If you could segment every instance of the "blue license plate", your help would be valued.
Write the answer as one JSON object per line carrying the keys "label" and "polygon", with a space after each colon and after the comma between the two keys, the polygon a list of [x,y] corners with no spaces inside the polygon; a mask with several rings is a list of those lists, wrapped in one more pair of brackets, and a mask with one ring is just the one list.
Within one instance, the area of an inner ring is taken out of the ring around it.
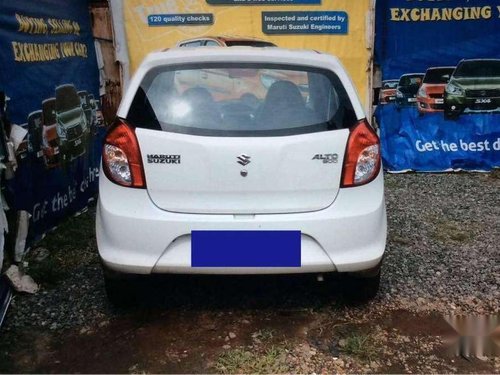
{"label": "blue license plate", "polygon": [[191,231],[191,267],[301,267],[301,231]]}

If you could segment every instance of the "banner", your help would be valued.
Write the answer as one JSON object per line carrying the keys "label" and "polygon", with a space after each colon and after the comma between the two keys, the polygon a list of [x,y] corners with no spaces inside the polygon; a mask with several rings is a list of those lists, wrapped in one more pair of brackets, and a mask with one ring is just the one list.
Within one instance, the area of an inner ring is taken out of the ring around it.
{"label": "banner", "polygon": [[500,2],[488,0],[408,1],[404,0],[377,1],[376,12],[376,61],[381,66],[383,79],[376,116],[381,131],[382,153],[385,168],[391,171],[413,170],[418,171],[478,170],[487,171],[500,166],[500,47]]}
{"label": "banner", "polygon": [[0,0],[0,77],[0,88],[10,99],[8,103],[8,115],[12,123],[11,140],[16,133],[21,135],[14,143],[18,165],[14,179],[8,181],[6,193],[11,210],[25,210],[31,215],[29,225],[28,244],[56,225],[64,218],[82,209],[96,193],[99,170],[101,128],[103,121],[99,99],[99,79],[87,1],[71,2],[56,0],[30,0],[14,1]]}
{"label": "banner", "polygon": [[371,43],[372,33],[367,29],[371,0],[182,0],[178,1],[160,0],[128,0],[119,5],[123,10],[127,43],[131,65],[131,74],[135,71],[145,56],[152,51],[175,47],[182,41],[194,38],[223,36],[257,38],[284,48],[300,48],[316,50],[336,55],[348,70],[365,105],[369,102],[369,83],[371,75]]}

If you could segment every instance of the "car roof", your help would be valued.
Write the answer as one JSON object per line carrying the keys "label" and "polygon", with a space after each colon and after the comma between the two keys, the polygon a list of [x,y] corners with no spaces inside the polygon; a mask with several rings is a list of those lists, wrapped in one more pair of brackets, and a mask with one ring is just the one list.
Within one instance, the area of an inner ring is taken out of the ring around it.
{"label": "car roof", "polygon": [[230,48],[217,46],[207,46],[202,48],[196,47],[176,47],[161,51],[152,52],[145,57],[140,67],[148,70],[154,67],[159,66],[178,63],[183,64],[200,62],[229,63],[233,62],[238,63],[271,63],[314,67],[346,72],[346,70],[335,56],[319,52],[314,50],[298,49],[288,49],[276,47],[268,48],[257,48],[246,46],[235,46]]}
{"label": "car roof", "polygon": [[272,63],[276,61],[292,65],[294,64],[299,65],[315,67],[326,67],[325,62],[333,63],[337,69],[342,69],[343,67],[338,58],[332,55],[319,52],[314,50],[298,49],[288,49],[276,47],[270,48],[257,48],[246,46],[236,46],[229,48],[217,46],[207,46],[201,49],[198,47],[175,47],[164,50],[152,52],[145,57],[141,65],[148,68],[152,66],[161,65],[177,60],[181,63],[194,62],[246,62],[250,63],[254,62],[258,63],[267,62]]}
{"label": "car roof", "polygon": [[488,58],[479,58],[475,59],[464,59],[460,61],[461,63],[464,62],[470,62],[487,61],[500,61],[500,59]]}
{"label": "car roof", "polygon": [[422,75],[422,76],[426,74],[424,73],[407,73],[405,74],[404,74],[400,77],[413,76],[417,76]]}
{"label": "car roof", "polygon": [[46,103],[53,102],[57,101],[56,100],[55,96],[50,98],[45,99],[42,101],[42,105]]}
{"label": "car roof", "polygon": [[450,69],[454,69],[457,67],[453,66],[442,66],[440,67],[431,67],[426,70],[428,71],[433,70]]}

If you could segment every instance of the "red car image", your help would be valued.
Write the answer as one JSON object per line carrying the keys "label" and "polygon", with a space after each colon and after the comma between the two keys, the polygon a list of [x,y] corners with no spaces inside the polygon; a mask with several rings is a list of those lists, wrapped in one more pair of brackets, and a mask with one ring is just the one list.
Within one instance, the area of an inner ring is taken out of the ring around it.
{"label": "red car image", "polygon": [[444,110],[444,90],[455,68],[456,67],[432,67],[427,70],[420,88],[417,95],[418,109],[420,114],[439,112]]}
{"label": "red car image", "polygon": [[396,80],[385,80],[382,82],[382,86],[380,90],[379,97],[379,104],[386,104],[394,102],[396,98],[396,90],[398,85],[399,79],[394,79]]}

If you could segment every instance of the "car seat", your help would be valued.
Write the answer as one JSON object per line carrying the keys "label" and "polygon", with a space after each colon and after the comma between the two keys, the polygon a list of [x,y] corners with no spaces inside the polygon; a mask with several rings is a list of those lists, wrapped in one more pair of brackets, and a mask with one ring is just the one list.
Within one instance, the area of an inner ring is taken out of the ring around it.
{"label": "car seat", "polygon": [[221,115],[213,98],[209,91],[205,88],[201,87],[193,87],[186,90],[182,95],[182,100],[186,102],[190,106],[190,110],[186,115],[185,121],[182,121],[181,125],[185,125],[203,128],[218,128],[221,121]]}
{"label": "car seat", "polygon": [[256,118],[256,129],[278,129],[294,127],[299,127],[314,124],[316,120],[313,112],[306,108],[305,102],[296,84],[286,80],[281,80],[273,83],[270,87],[265,98],[264,102],[258,112]]}

